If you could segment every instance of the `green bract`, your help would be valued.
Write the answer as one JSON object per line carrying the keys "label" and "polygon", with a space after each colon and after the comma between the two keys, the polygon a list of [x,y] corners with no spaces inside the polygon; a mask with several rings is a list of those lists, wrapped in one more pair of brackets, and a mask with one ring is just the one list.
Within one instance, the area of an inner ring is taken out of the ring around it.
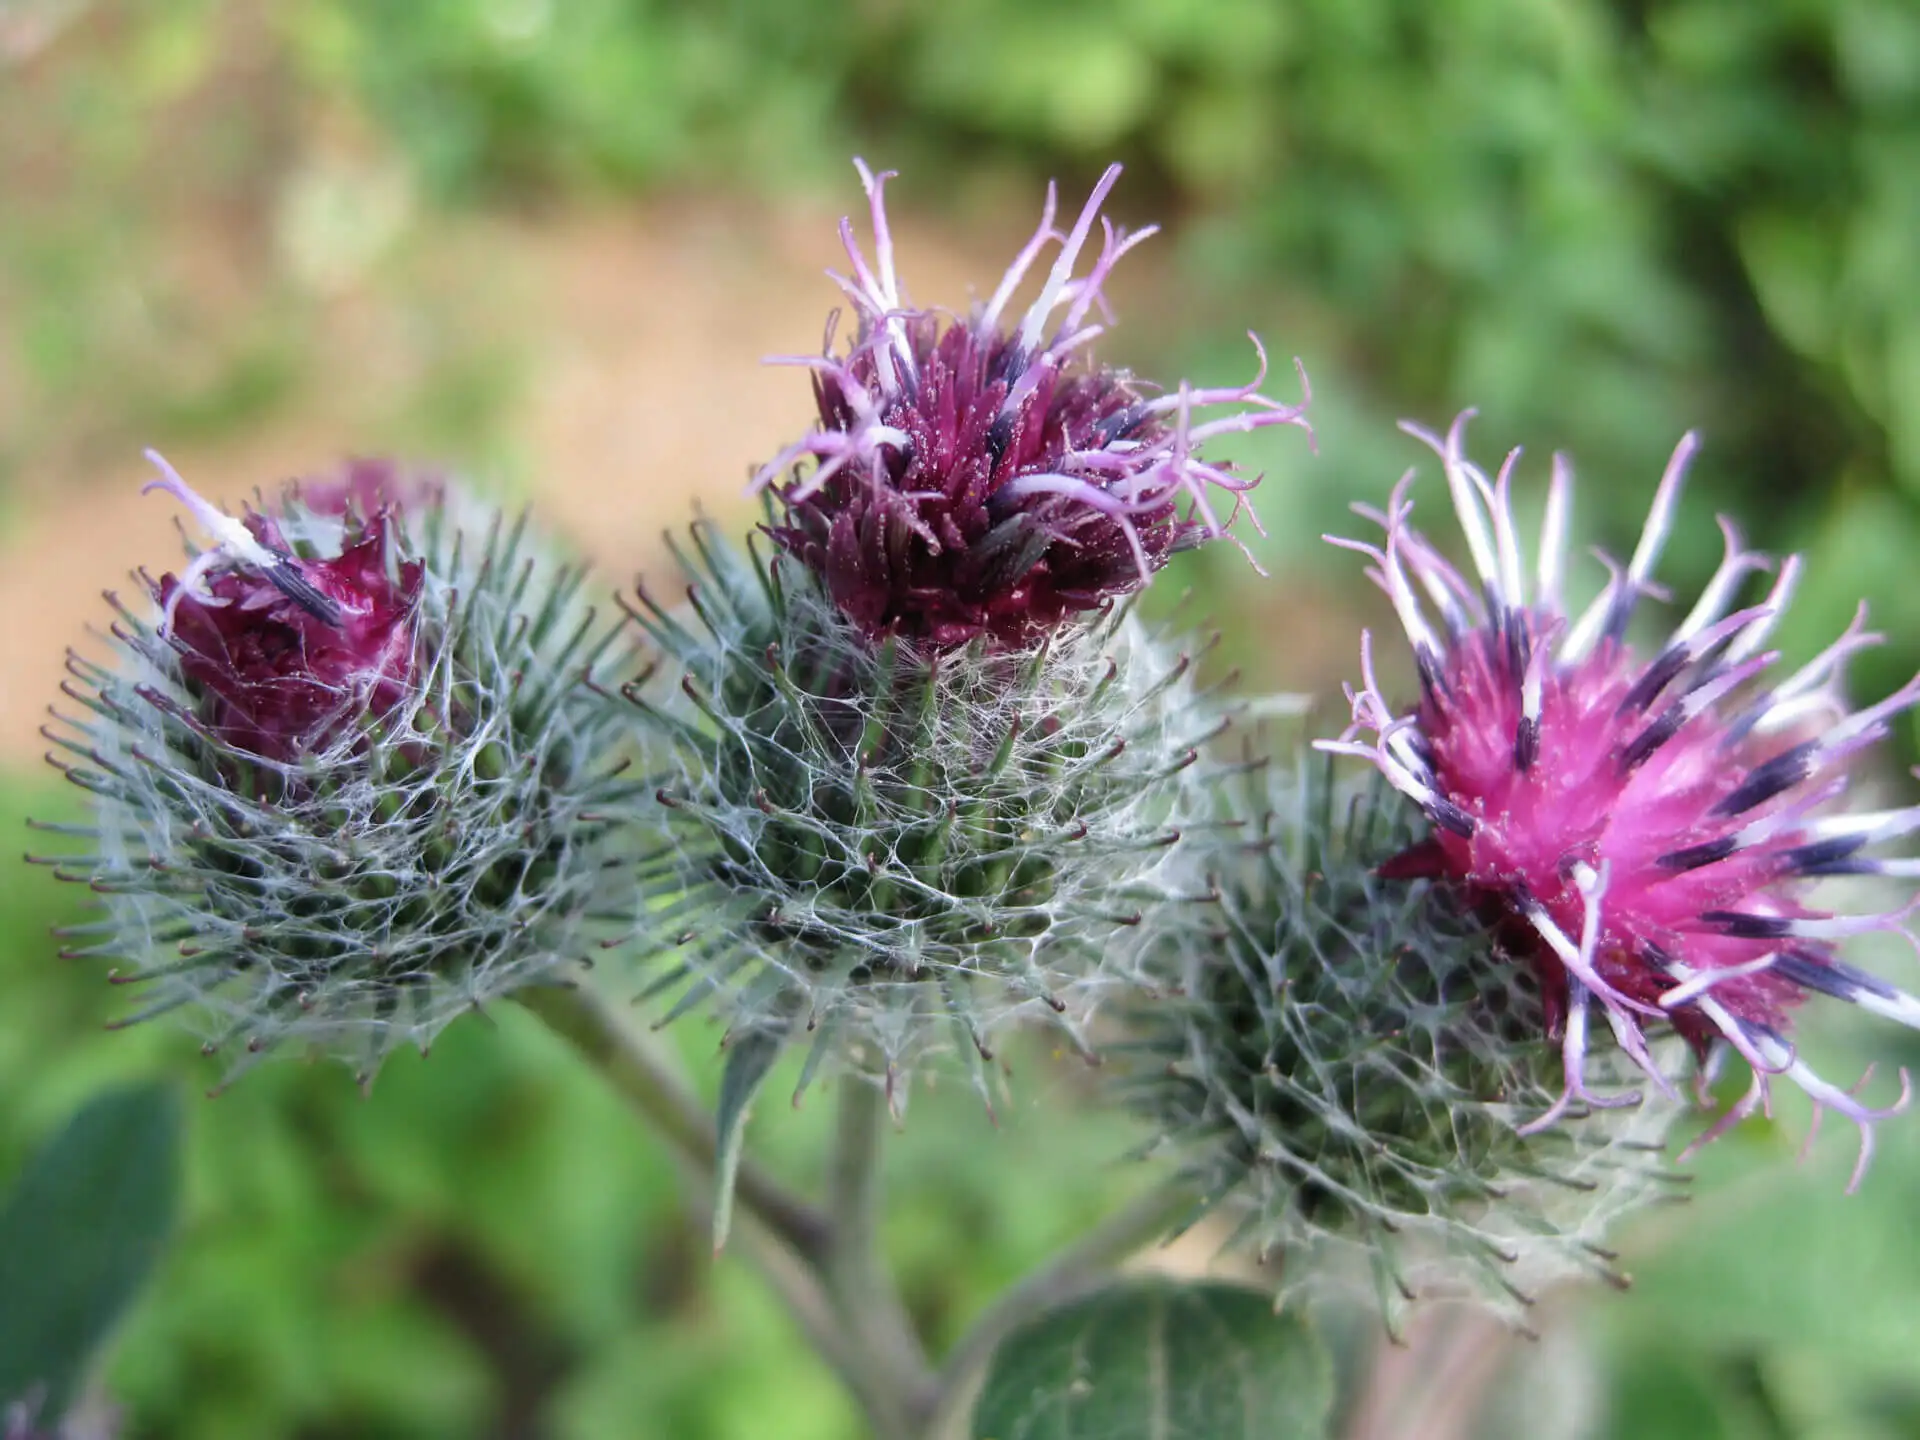
{"label": "green bract", "polygon": [[893,637],[872,641],[832,603],[811,571],[792,559],[740,553],[697,527],[688,606],[672,612],[646,598],[636,613],[663,653],[663,663],[625,691],[642,723],[652,794],[644,821],[663,837],[643,866],[641,892],[679,897],[644,914],[662,970],[656,989],[683,988],[672,1014],[711,1004],[732,1029],[812,1036],[803,1087],[826,1057],[858,1049],[861,1067],[894,1079],[911,1058],[934,1046],[986,1058],[997,1028],[1022,1016],[1047,1019],[1087,1050],[1084,1021],[1098,1000],[1130,977],[1113,942],[1167,895],[1167,858],[1178,836],[1184,776],[1199,743],[1226,722],[1202,704],[1189,679],[1190,657],[1169,653],[1123,610],[1064,625],[1036,648],[1002,649],[985,640],[942,653]]}

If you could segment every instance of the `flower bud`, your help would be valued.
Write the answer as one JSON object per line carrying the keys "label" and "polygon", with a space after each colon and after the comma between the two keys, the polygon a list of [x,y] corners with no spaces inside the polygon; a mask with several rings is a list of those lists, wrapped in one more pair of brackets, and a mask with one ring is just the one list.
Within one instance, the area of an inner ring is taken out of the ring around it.
{"label": "flower bud", "polygon": [[580,677],[622,640],[578,600],[582,572],[556,564],[524,532],[450,486],[363,461],[340,476],[295,485],[238,521],[205,502],[164,465],[162,486],[185,503],[215,544],[150,588],[153,608],[119,601],[107,663],[71,654],[65,694],[81,708],[47,728],[57,763],[94,801],[84,852],[48,861],[97,893],[96,916],[67,931],[69,954],[108,958],[144,1001],[128,1022],[187,1007],[210,1020],[209,1052],[238,1047],[246,1059],[288,1041],[343,1052],[366,1081],[395,1044],[425,1045],[455,1015],[589,956],[603,914],[613,806],[627,795],[613,771],[621,737]]}

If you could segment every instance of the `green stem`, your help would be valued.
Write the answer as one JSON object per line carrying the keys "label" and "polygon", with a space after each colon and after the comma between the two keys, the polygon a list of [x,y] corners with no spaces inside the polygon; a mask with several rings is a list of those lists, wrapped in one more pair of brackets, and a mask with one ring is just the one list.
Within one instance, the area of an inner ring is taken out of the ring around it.
{"label": "green stem", "polygon": [[[533,986],[516,994],[515,999],[579,1051],[584,1058],[710,1182],[718,1151],[717,1133],[708,1111],[655,1036],[636,1025],[588,984]],[[734,1186],[738,1204],[808,1263],[820,1264],[832,1244],[832,1229],[820,1212],[749,1162],[742,1163]]]}
{"label": "green stem", "polygon": [[917,1331],[882,1256],[883,1181],[882,1148],[889,1119],[883,1090],[855,1073],[841,1079],[828,1186],[827,1212],[832,1228],[823,1277],[843,1322],[874,1364],[891,1379],[889,1403],[884,1412],[868,1412],[882,1440],[913,1440],[921,1418],[932,1408],[934,1381]]}
{"label": "green stem", "polygon": [[748,1214],[735,1230],[735,1243],[743,1247],[761,1274],[780,1297],[813,1347],[858,1401],[880,1440],[892,1440],[898,1432],[888,1428],[902,1408],[895,1378],[863,1346],[858,1335],[850,1331],[814,1267],[768,1230],[758,1218]]}
{"label": "green stem", "polygon": [[961,1434],[994,1351],[1008,1335],[1030,1319],[1075,1298],[1100,1284],[1122,1263],[1151,1242],[1164,1238],[1170,1229],[1193,1213],[1197,1193],[1186,1183],[1171,1180],[1139,1196],[1059,1252],[1003,1294],[975,1321],[939,1370],[936,1400],[921,1434],[928,1440]]}

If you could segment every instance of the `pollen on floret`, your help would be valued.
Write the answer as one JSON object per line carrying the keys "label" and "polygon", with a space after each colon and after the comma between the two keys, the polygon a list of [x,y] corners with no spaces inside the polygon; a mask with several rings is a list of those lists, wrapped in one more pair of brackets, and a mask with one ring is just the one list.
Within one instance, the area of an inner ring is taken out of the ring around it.
{"label": "pollen on floret", "polygon": [[[855,331],[844,353],[835,354],[836,323],[830,320],[823,355],[777,359],[812,370],[819,424],[760,469],[753,486],[772,489],[782,511],[771,532],[783,547],[821,574],[836,603],[865,629],[951,647],[983,634],[1006,644],[1026,644],[1070,616],[1140,588],[1174,551],[1225,535],[1243,510],[1257,527],[1246,497],[1259,479],[1203,457],[1200,449],[1215,436],[1289,424],[1308,430],[1305,373],[1300,403],[1284,404],[1259,393],[1267,372],[1265,351],[1253,336],[1259,370],[1246,385],[1201,389],[1183,381],[1169,394],[1091,359],[1090,348],[1109,319],[1104,287],[1118,260],[1157,228],[1128,232],[1100,213],[1121,171],[1110,166],[1068,230],[1056,229],[1057,192],[1050,184],[1040,224],[988,299],[963,317],[909,302],[897,273],[881,175],[855,161],[871,205],[872,261],[845,219],[840,227],[852,274],[832,276],[853,306]],[[1015,317],[1013,299],[1051,247],[1057,250],[1032,303]],[[1098,227],[1101,242],[1085,274],[1075,275]],[[1198,411],[1234,406],[1229,414],[1202,420]]]}
{"label": "pollen on floret", "polygon": [[[1573,476],[1566,460],[1555,456],[1538,557],[1528,573],[1510,503],[1517,449],[1491,479],[1463,450],[1468,411],[1442,437],[1403,425],[1439,456],[1472,568],[1463,574],[1411,523],[1410,471],[1383,511],[1354,507],[1384,532],[1381,543],[1327,538],[1370,559],[1369,577],[1386,592],[1411,644],[1420,682],[1412,709],[1396,712],[1376,677],[1370,636],[1362,636],[1362,686],[1349,689],[1353,724],[1325,749],[1365,756],[1429,815],[1434,832],[1388,868],[1456,882],[1535,969],[1563,1055],[1564,1093],[1525,1128],[1546,1128],[1575,1108],[1631,1105],[1639,1092],[1591,1088],[1587,1064],[1593,1008],[1652,1086],[1672,1088],[1649,1048],[1650,1032],[1671,1025],[1703,1065],[1730,1051],[1750,1065],[1752,1084],[1694,1143],[1709,1141],[1769,1101],[1771,1081],[1782,1076],[1860,1127],[1856,1186],[1872,1156],[1874,1125],[1907,1106],[1911,1087],[1903,1070],[1893,1102],[1877,1107],[1817,1075],[1789,1040],[1793,1009],[1814,991],[1920,1028],[1920,1001],[1840,959],[1835,942],[1868,931],[1897,929],[1907,910],[1843,917],[1821,908],[1812,880],[1841,874],[1917,875],[1920,861],[1875,857],[1872,848],[1920,828],[1920,807],[1864,812],[1844,807],[1849,764],[1888,731],[1890,718],[1920,701],[1920,676],[1876,704],[1853,711],[1840,694],[1844,660],[1881,639],[1864,631],[1864,613],[1825,651],[1784,679],[1771,675],[1779,654],[1765,648],[1801,576],[1799,556],[1778,564],[1748,549],[1723,517],[1724,558],[1696,602],[1651,659],[1636,654],[1627,633],[1671,527],[1696,436],[1683,437],[1663,475],[1638,545],[1625,567],[1603,557],[1610,578],[1591,606],[1570,617],[1562,591]],[[1752,604],[1737,604],[1745,581],[1764,572],[1773,578]]]}

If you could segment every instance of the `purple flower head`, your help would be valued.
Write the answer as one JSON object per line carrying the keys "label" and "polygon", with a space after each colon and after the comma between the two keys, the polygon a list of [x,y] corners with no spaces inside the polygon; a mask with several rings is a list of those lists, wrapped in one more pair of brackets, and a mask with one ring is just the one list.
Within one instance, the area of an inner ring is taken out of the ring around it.
{"label": "purple flower head", "polygon": [[148,453],[163,477],[146,488],[167,490],[184,504],[216,544],[196,557],[182,576],[166,575],[152,588],[163,609],[161,631],[180,658],[181,670],[202,695],[200,721],[223,741],[241,751],[282,763],[325,748],[365,716],[384,716],[404,698],[416,667],[415,618],[423,582],[422,564],[408,560],[391,573],[388,558],[392,492],[372,486],[371,472],[355,490],[351,473],[342,484],[335,509],[344,521],[339,555],[308,560],[295,554],[275,517],[250,510],[238,521],[195,493],[159,455]]}
{"label": "purple flower head", "polygon": [[[1508,495],[1517,449],[1491,481],[1462,449],[1468,412],[1442,437],[1403,426],[1438,453],[1474,569],[1465,576],[1409,523],[1408,474],[1383,512],[1355,507],[1384,530],[1383,545],[1334,540],[1368,557],[1412,644],[1421,684],[1414,709],[1396,715],[1375,677],[1369,636],[1362,639],[1363,689],[1349,690],[1354,724],[1326,748],[1368,757],[1433,820],[1434,834],[1388,868],[1458,883],[1537,973],[1564,1056],[1564,1096],[1523,1130],[1546,1128],[1576,1103],[1600,1107],[1635,1103],[1639,1093],[1592,1094],[1584,1076],[1590,1012],[1596,1004],[1620,1046],[1662,1090],[1672,1088],[1648,1048],[1648,1026],[1663,1021],[1688,1040],[1701,1063],[1736,1052],[1752,1070],[1750,1089],[1694,1143],[1706,1143],[1769,1101],[1770,1082],[1783,1077],[1860,1127],[1857,1185],[1871,1156],[1874,1125],[1905,1107],[1911,1090],[1903,1070],[1897,1101],[1879,1109],[1817,1075],[1788,1039],[1791,1010],[1814,991],[1920,1028],[1920,1001],[1838,958],[1834,942],[1867,931],[1896,929],[1905,912],[1839,917],[1814,905],[1808,881],[1834,875],[1916,876],[1920,861],[1870,857],[1869,848],[1920,829],[1920,807],[1851,813],[1840,806],[1850,760],[1887,733],[1890,717],[1920,701],[1920,676],[1874,706],[1850,712],[1838,688],[1843,660],[1880,640],[1856,622],[1823,653],[1784,680],[1767,676],[1778,655],[1763,648],[1786,608],[1802,568],[1797,555],[1774,567],[1721,519],[1726,555],[1701,596],[1651,661],[1636,656],[1624,637],[1666,539],[1696,438],[1685,436],[1668,464],[1637,548],[1583,614],[1568,616],[1561,597],[1572,473],[1556,455],[1535,576],[1526,575]],[[1734,609],[1743,580],[1759,571],[1774,575],[1759,603]]]}
{"label": "purple flower head", "polygon": [[[858,328],[844,355],[833,354],[836,324],[830,320],[823,356],[780,359],[812,369],[820,424],[765,465],[753,485],[775,487],[785,515],[771,533],[818,574],[845,613],[872,633],[895,632],[945,647],[986,635],[1008,646],[1027,643],[1073,615],[1140,588],[1173,551],[1226,534],[1256,480],[1200,458],[1200,446],[1216,435],[1288,423],[1308,430],[1305,401],[1287,406],[1259,394],[1267,359],[1255,337],[1260,372],[1246,386],[1158,394],[1125,372],[1096,365],[1087,348],[1106,328],[1091,317],[1109,314],[1102,288],[1118,259],[1157,227],[1129,234],[1099,213],[1122,168],[1110,166],[1067,233],[1055,229],[1056,193],[1050,184],[1040,225],[987,301],[965,317],[911,306],[898,279],[882,193],[887,178],[856,161],[871,207],[874,259],[870,264],[846,219],[840,225],[853,276],[832,276],[852,302]],[[1014,294],[1051,245],[1059,248],[1038,295],[1018,322],[1006,318]],[[1102,242],[1088,274],[1073,275],[1098,221]],[[1202,423],[1193,412],[1225,404],[1241,409]]]}

